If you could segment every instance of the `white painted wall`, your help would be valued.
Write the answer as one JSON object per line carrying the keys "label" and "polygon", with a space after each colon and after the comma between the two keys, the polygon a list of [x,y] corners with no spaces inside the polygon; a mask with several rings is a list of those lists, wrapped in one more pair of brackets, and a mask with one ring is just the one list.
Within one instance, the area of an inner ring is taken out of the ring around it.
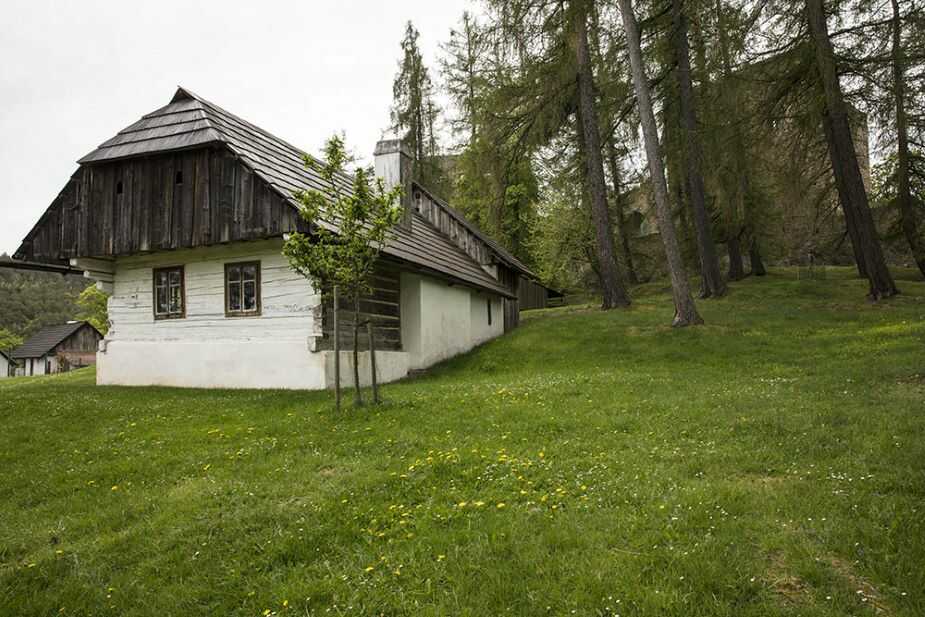
{"label": "white painted wall", "polygon": [[[376,373],[378,383],[386,383],[400,379],[408,375],[409,367],[409,354],[402,351],[376,351]],[[341,351],[341,387],[353,387],[354,379],[352,350],[348,351]],[[370,356],[368,351],[358,353],[358,361],[361,387],[371,386]],[[326,388],[333,388],[335,380],[334,361],[334,351],[323,351],[327,377]]]}
{"label": "white painted wall", "polygon": [[9,376],[9,372],[10,364],[5,355],[0,354],[0,380]]}
{"label": "white painted wall", "polygon": [[[470,292],[470,336],[473,347],[503,334],[503,313],[501,297],[491,294],[474,292]],[[488,321],[488,305],[490,301],[492,316],[490,325]]]}
{"label": "white painted wall", "polygon": [[[27,358],[19,360],[20,365],[16,370],[16,376],[36,376],[46,374],[46,362],[49,358],[46,356],[35,358]],[[56,372],[57,368],[57,358],[53,356],[50,360],[52,373]]]}
{"label": "white painted wall", "polygon": [[[282,240],[272,240],[120,258],[116,260],[112,295],[109,301],[110,330],[99,348],[97,378],[99,384],[144,385],[167,385],[196,387],[321,389],[325,384],[324,357],[311,349],[315,336],[320,333],[314,316],[321,299],[306,279],[291,271],[281,252]],[[224,263],[254,260],[261,261],[261,316],[227,318],[224,309]],[[183,264],[185,273],[186,317],[181,319],[155,320],[153,316],[153,268]]]}
{"label": "white painted wall", "polygon": [[[315,337],[320,335],[320,297],[306,280],[292,271],[281,253],[281,239],[118,258],[115,262],[109,312],[111,327],[97,354],[97,382],[106,385],[163,385],[193,387],[319,389],[333,385],[333,351],[313,351]],[[377,352],[377,374],[381,383],[403,378],[410,369],[423,368],[463,352],[503,333],[502,298],[424,276],[406,273],[401,276],[401,315],[404,352]],[[228,318],[224,311],[224,265],[228,262],[260,260],[261,264],[261,316]],[[185,276],[186,315],[183,319],[155,320],[153,314],[153,268],[183,264]],[[352,354],[344,350],[342,357],[342,385],[352,385]],[[360,355],[361,385],[368,385],[370,377],[368,352]],[[493,323],[488,325],[486,301],[491,298]]]}
{"label": "white painted wall", "polygon": [[[404,350],[409,354],[409,368],[421,369],[469,350],[481,343],[504,333],[500,297],[492,294],[484,294],[466,287],[452,286],[441,280],[419,275],[403,274],[401,282],[401,302],[402,338]],[[486,301],[490,296],[492,300],[492,324],[488,325]]]}

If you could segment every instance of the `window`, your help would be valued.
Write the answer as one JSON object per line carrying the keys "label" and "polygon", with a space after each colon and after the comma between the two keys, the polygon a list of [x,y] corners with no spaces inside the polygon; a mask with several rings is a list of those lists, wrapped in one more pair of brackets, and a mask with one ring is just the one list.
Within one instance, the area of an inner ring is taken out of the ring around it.
{"label": "window", "polygon": [[175,184],[178,185],[182,185],[183,183],[183,174],[182,170],[177,170],[175,176]]}
{"label": "window", "polygon": [[487,297],[486,301],[487,307],[487,322],[489,326],[492,325],[492,312],[491,299]]}
{"label": "window", "polygon": [[225,308],[226,316],[248,316],[259,315],[261,310],[260,295],[260,262],[246,262],[246,263],[225,264]]}
{"label": "window", "polygon": [[184,271],[182,266],[154,269],[154,319],[169,319],[185,317]]}

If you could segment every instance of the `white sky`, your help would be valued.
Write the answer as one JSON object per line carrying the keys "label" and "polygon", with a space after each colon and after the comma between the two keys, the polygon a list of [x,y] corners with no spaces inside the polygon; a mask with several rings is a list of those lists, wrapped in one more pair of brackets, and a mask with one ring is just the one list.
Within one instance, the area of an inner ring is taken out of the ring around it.
{"label": "white sky", "polygon": [[421,33],[420,45],[435,80],[439,47],[465,10],[477,10],[468,0],[291,1],[261,0],[257,2],[173,0],[143,1],[99,1],[3,0],[4,27],[0,40],[0,230],[0,252],[12,253],[77,167],[76,160],[143,115],[168,103],[178,84],[310,152],[318,152],[324,140],[335,131],[346,131],[348,143],[358,156],[369,159],[382,130],[388,126],[392,81],[397,68],[405,22],[410,18]]}

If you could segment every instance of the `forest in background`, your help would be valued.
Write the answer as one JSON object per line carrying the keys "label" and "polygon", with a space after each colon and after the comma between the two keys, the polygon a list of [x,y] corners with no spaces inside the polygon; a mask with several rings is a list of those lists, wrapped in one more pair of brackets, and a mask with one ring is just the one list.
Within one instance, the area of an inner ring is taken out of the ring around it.
{"label": "forest in background", "polygon": [[[761,0],[671,0],[603,2],[592,0],[483,0],[475,13],[465,13],[428,67],[418,45],[420,34],[409,21],[402,42],[389,129],[406,140],[415,156],[417,176],[528,264],[553,288],[601,292],[605,307],[628,305],[630,285],[672,273],[664,243],[677,245],[675,270],[700,274],[700,297],[724,294],[726,281],[764,272],[765,265],[857,264],[858,274],[871,280],[870,297],[886,297],[896,292],[887,266],[917,266],[925,277],[925,240],[922,229],[925,182],[923,93],[925,86],[925,15],[922,0]],[[648,134],[641,100],[648,99],[651,121]],[[659,218],[660,191],[666,216]],[[664,238],[665,225],[676,238]]]}
{"label": "forest in background", "polygon": [[[875,300],[898,293],[889,266],[916,266],[925,277],[925,0],[870,0],[480,0],[477,13],[464,13],[428,66],[419,48],[420,33],[409,20],[402,39],[387,128],[403,139],[413,155],[416,179],[444,198],[538,273],[544,283],[561,291],[600,294],[603,308],[629,306],[635,284],[667,276],[672,282],[679,325],[699,322],[693,299],[724,296],[728,282],[764,273],[766,265],[855,265],[859,276],[869,280],[869,296]],[[106,330],[105,299],[78,277],[0,270],[0,347],[28,336],[46,325],[84,317]],[[699,290],[690,291],[687,276],[699,273]]]}
{"label": "forest in background", "polygon": [[[105,296],[81,276],[0,268],[0,350],[7,351],[18,346],[24,340],[46,326],[57,325],[76,319],[88,320],[104,332],[106,327]],[[2,254],[0,260],[9,260],[8,255]]]}

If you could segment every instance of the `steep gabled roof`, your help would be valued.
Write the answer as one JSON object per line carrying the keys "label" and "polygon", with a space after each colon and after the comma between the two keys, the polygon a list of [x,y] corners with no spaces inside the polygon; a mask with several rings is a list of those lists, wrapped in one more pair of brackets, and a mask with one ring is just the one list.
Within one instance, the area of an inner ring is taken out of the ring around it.
{"label": "steep gabled roof", "polygon": [[[302,190],[328,190],[327,186],[316,172],[306,167],[304,161],[310,155],[296,147],[181,87],[168,105],[146,115],[79,160],[81,165],[215,144],[227,147],[259,177],[294,207],[299,208],[293,193]],[[395,228],[383,252],[389,256],[458,280],[464,283],[509,296],[513,295],[467,254],[422,218],[414,216],[411,231],[399,226]],[[341,187],[347,191],[351,190],[351,179],[344,175]],[[316,222],[336,231],[336,224]]]}
{"label": "steep gabled roof", "polygon": [[85,326],[93,328],[87,321],[76,321],[65,324],[47,327],[41,330],[28,339],[19,347],[12,352],[12,358],[17,359],[40,357],[50,352],[59,344]]}

